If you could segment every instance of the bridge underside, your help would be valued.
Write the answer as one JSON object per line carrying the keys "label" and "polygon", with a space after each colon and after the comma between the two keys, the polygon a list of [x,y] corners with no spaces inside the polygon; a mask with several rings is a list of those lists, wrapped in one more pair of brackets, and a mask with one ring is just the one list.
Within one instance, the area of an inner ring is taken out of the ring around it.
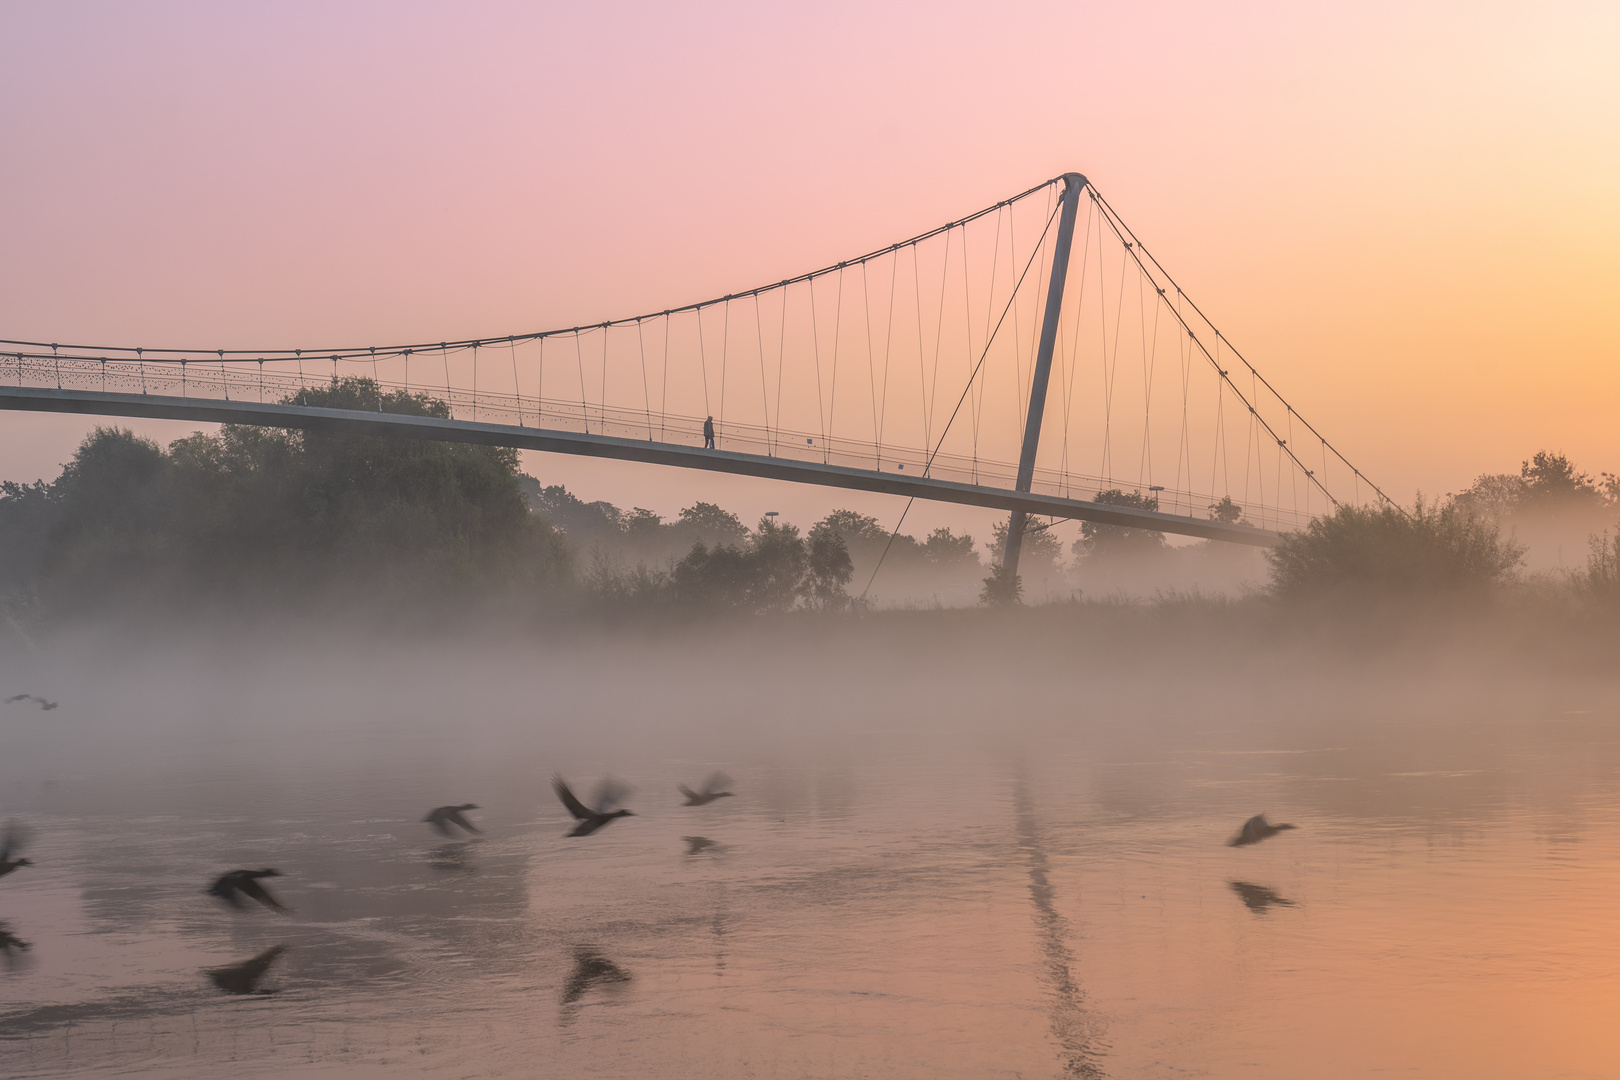
{"label": "bridge underside", "polygon": [[1049,495],[720,450],[563,431],[361,411],[254,402],[12,386],[0,388],[0,409],[225,423],[459,442],[633,461],[911,497],[935,501],[1136,528],[1263,547],[1273,546],[1281,536],[1277,531]]}

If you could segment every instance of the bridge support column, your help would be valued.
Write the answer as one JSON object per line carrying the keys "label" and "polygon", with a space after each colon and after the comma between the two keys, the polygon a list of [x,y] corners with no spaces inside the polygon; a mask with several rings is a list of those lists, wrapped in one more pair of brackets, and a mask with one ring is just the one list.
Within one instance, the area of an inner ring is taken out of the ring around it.
{"label": "bridge support column", "polygon": [[[1061,309],[1080,195],[1087,182],[1085,177],[1075,172],[1063,175],[1065,187],[1062,195],[1059,228],[1055,243],[1047,299],[1031,389],[1031,394],[1015,489],[1025,494],[1031,491],[1039,437],[1045,410],[1051,364],[1060,323]],[[1016,574],[1027,517],[1024,511],[1018,510],[1011,513],[1002,565],[1008,573]]]}

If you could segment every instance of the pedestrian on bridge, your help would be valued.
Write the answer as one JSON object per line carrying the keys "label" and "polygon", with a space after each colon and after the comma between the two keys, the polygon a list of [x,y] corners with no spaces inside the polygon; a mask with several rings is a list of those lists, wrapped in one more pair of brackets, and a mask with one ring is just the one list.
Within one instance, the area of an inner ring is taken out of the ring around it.
{"label": "pedestrian on bridge", "polygon": [[714,421],[712,415],[707,417],[703,426],[704,448],[709,449],[716,449]]}

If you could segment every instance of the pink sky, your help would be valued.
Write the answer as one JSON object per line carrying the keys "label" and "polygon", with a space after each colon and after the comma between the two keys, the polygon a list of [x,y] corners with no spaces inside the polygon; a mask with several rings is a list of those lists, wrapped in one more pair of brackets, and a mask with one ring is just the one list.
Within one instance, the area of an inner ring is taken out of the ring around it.
{"label": "pink sky", "polygon": [[[497,335],[657,309],[800,272],[913,234],[1072,168],[1086,173],[1246,355],[1368,474],[1396,495],[1457,490],[1479,472],[1510,470],[1537,448],[1562,449],[1591,471],[1620,466],[1620,9],[1594,4],[1138,5],[701,5],[89,4],[51,2],[0,7],[7,90],[0,98],[0,336],[116,344],[276,347]],[[670,512],[699,498],[810,519],[838,504],[893,516],[892,501],[643,467],[532,456],[528,469],[593,497]],[[52,476],[94,420],[0,413],[0,477]],[[984,523],[977,515],[931,506],[907,524]],[[165,440],[188,425],[138,425]]]}

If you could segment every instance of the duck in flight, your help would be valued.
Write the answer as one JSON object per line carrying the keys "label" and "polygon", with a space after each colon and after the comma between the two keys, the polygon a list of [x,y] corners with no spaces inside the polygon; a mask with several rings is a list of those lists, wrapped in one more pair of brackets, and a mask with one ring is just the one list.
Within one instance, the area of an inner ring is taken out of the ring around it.
{"label": "duck in flight", "polygon": [[1296,825],[1285,823],[1273,825],[1268,822],[1264,814],[1259,814],[1247,820],[1238,834],[1228,841],[1228,846],[1244,846],[1256,844],[1282,831],[1296,829]]}
{"label": "duck in flight", "polygon": [[698,806],[705,805],[722,797],[731,797],[735,794],[728,790],[719,790],[733,783],[723,772],[716,772],[708,778],[701,790],[695,791],[683,784],[677,784],[678,789],[685,797],[685,806]]}
{"label": "duck in flight", "polygon": [[24,701],[35,701],[43,711],[55,710],[60,702],[52,701],[27,693],[16,695],[3,700],[7,705]]}
{"label": "duck in flight", "polygon": [[621,808],[611,810],[607,809],[619,802],[623,795],[623,788],[609,780],[604,780],[597,795],[595,810],[587,806],[578,799],[560,776],[555,776],[552,781],[553,790],[565,807],[579,823],[567,835],[571,837],[587,836],[608,824],[617,817],[634,816],[631,810]]}
{"label": "duck in flight", "polygon": [[443,806],[433,809],[423,820],[444,836],[451,836],[455,834],[451,826],[458,826],[470,833],[477,834],[481,831],[463,815],[465,811],[479,809],[478,805],[469,803],[456,806]]}
{"label": "duck in flight", "polygon": [[285,876],[273,869],[235,870],[220,877],[207,891],[211,895],[219,897],[234,907],[240,909],[244,907],[242,897],[247,896],[279,914],[290,914],[290,910],[276,900],[257,879],[274,876]]}
{"label": "duck in flight", "polygon": [[17,937],[6,924],[0,922],[0,955],[5,957],[9,961],[14,960],[14,954],[25,952],[31,948],[31,944]]}
{"label": "duck in flight", "polygon": [[33,865],[29,859],[20,857],[17,853],[27,844],[27,834],[22,827],[15,822],[10,822],[6,827],[4,834],[0,838],[0,878],[21,867]]}
{"label": "duck in flight", "polygon": [[[256,992],[256,985],[277,957],[285,950],[285,946],[277,945],[240,964],[208,970],[207,974],[216,987],[226,993],[242,995]],[[272,993],[275,991],[262,991],[262,993]]]}
{"label": "duck in flight", "polygon": [[691,856],[696,855],[709,848],[717,846],[715,841],[701,836],[687,836],[681,838],[687,845],[686,855]]}

